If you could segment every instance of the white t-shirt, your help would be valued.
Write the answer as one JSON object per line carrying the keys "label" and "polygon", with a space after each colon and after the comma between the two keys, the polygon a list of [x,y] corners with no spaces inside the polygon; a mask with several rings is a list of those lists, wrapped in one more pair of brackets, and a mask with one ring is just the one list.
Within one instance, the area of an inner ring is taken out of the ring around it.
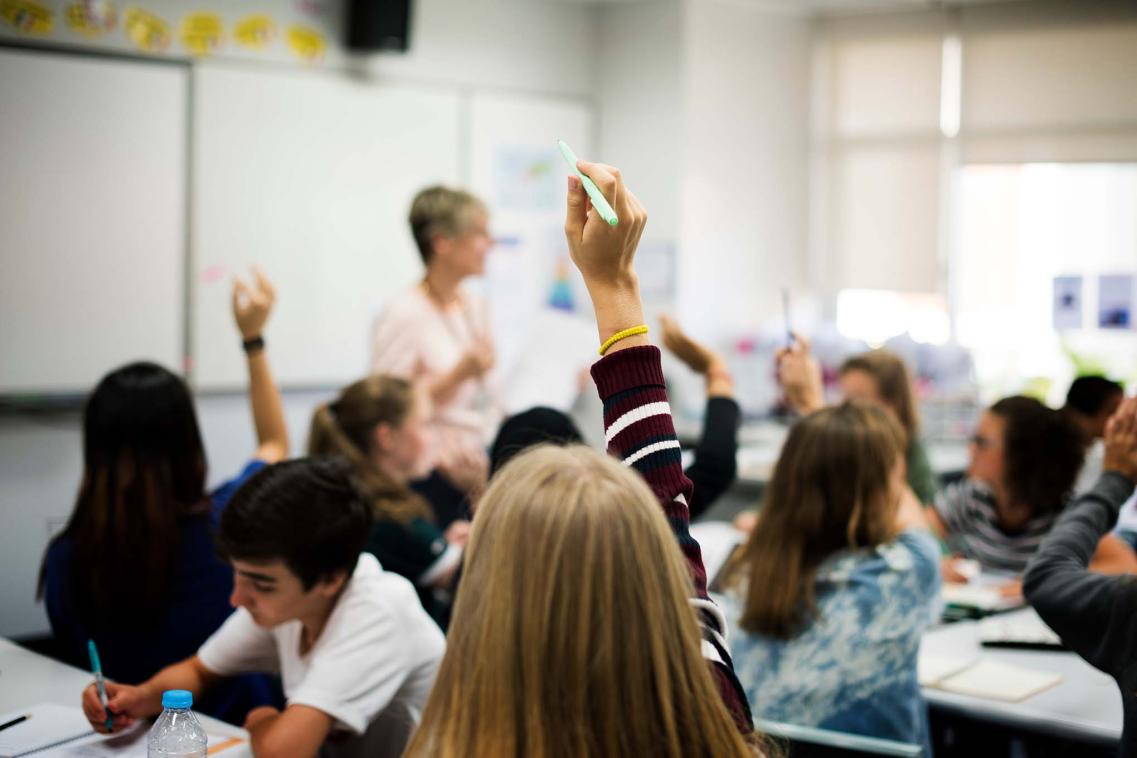
{"label": "white t-shirt", "polygon": [[302,625],[297,619],[270,629],[259,628],[245,609],[237,609],[197,652],[201,661],[209,670],[225,677],[247,672],[280,673],[287,703],[308,705],[334,718],[333,730],[361,736],[386,713],[409,714],[417,725],[445,649],[444,634],[424,610],[412,584],[400,576],[384,571],[374,556],[364,552],[317,641],[307,655],[300,656]]}

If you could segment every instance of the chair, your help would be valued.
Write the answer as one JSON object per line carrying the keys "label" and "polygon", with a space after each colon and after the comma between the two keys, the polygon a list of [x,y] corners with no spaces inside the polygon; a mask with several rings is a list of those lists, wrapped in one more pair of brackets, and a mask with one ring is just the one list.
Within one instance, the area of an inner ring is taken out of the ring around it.
{"label": "chair", "polygon": [[772,721],[756,720],[755,725],[760,732],[770,737],[784,749],[787,758],[862,758],[872,756],[886,756],[894,758],[923,758],[925,749],[920,745],[900,742]]}

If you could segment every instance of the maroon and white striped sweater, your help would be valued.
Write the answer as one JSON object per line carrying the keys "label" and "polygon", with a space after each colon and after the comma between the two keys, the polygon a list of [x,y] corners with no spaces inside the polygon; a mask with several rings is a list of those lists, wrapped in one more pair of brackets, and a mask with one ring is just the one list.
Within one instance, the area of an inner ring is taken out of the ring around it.
{"label": "maroon and white striped sweater", "polygon": [[692,580],[691,604],[697,610],[703,639],[702,653],[710,663],[719,692],[740,731],[747,734],[754,730],[748,702],[735,674],[726,641],[725,617],[707,595],[707,579],[699,545],[689,532],[690,517],[688,509],[693,487],[682,466],[680,445],[676,436],[664,382],[659,349],[652,345],[625,349],[610,354],[593,365],[591,372],[604,406],[604,421],[608,451],[641,474],[656,495],[688,564]]}

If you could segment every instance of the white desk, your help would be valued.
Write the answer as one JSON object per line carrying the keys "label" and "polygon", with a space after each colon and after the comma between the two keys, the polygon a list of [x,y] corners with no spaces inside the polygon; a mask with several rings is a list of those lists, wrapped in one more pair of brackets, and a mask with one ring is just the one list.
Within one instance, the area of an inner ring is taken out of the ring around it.
{"label": "white desk", "polygon": [[[973,719],[991,722],[1032,732],[1116,745],[1120,738],[1123,721],[1122,700],[1116,684],[1112,678],[1092,667],[1074,653],[992,648],[981,648],[977,635],[977,622],[965,621],[934,628],[922,637],[922,652],[952,658],[988,658],[1027,668],[1062,674],[1062,682],[1019,703],[1011,703],[959,695],[932,688],[924,688],[923,693],[930,706],[952,711]],[[1028,608],[1014,613],[1032,613]]]}
{"label": "white desk", "polygon": [[[1122,701],[1114,679],[1091,666],[1074,653],[986,648],[981,647],[977,639],[977,622],[966,621],[936,627],[924,634],[921,652],[953,659],[973,659],[981,656],[1028,668],[1061,674],[1064,681],[1017,704],[950,693],[925,687],[923,693],[929,705],[955,712],[973,719],[995,723],[1035,733],[1042,733],[1099,743],[1118,744],[1123,722]],[[708,577],[714,577],[734,546],[745,537],[729,525],[717,521],[692,524],[691,533],[701,544]],[[1013,613],[1032,612],[1027,609]]]}
{"label": "white desk", "polygon": [[[8,640],[0,638],[0,713],[43,702],[79,708],[82,690],[93,680],[91,673],[58,662],[20,647]],[[211,733],[244,737],[246,741],[240,745],[225,749],[217,758],[251,758],[247,733],[242,729],[201,714],[196,714],[204,727]]]}

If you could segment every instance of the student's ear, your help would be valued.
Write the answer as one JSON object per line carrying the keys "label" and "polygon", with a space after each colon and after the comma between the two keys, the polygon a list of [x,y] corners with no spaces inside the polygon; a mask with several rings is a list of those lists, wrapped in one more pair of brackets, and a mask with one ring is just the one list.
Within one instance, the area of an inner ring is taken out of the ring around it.
{"label": "student's ear", "polygon": [[380,423],[375,428],[373,434],[373,440],[377,450],[384,455],[390,454],[394,447],[394,430],[390,424],[384,423]]}
{"label": "student's ear", "polygon": [[448,236],[442,233],[438,233],[431,236],[430,240],[432,252],[435,257],[440,255],[447,256],[452,248],[452,239]]}
{"label": "student's ear", "polygon": [[338,571],[319,579],[314,589],[323,597],[332,598],[338,595],[343,588],[349,575],[347,571]]}

